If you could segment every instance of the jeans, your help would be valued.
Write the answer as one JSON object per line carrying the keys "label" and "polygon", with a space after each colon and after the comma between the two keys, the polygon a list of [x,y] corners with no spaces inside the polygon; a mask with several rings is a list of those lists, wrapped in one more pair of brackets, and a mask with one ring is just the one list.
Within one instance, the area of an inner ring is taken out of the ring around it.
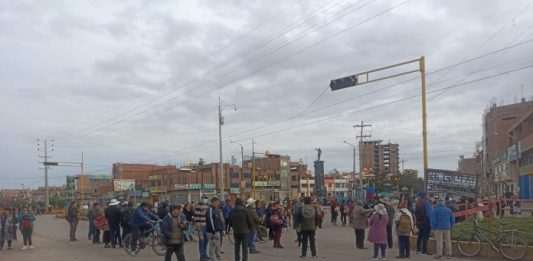
{"label": "jeans", "polygon": [[5,243],[5,241],[7,241],[8,248],[11,248],[12,244],[12,240],[2,240],[0,242],[0,249],[2,249]]}
{"label": "jeans", "polygon": [[165,261],[171,261],[172,257],[172,254],[175,254],[177,258],[178,261],[185,261],[184,249],[183,244],[170,244],[165,247],[167,247],[165,255]]}
{"label": "jeans", "polygon": [[95,243],[100,243],[100,230],[95,228],[94,234],[93,234],[92,238],[92,242]]}
{"label": "jeans", "polygon": [[420,252],[424,253],[428,253],[427,248],[428,243],[430,234],[431,232],[431,228],[429,224],[419,224],[418,228],[419,228],[418,236],[417,241],[417,251]]}
{"label": "jeans", "polygon": [[378,257],[378,253],[380,249],[381,251],[381,257],[384,258],[386,257],[386,253],[385,253],[387,245],[385,244],[380,244],[374,243],[374,256],[372,257],[376,258]]}
{"label": "jeans", "polygon": [[69,234],[70,238],[70,241],[72,241],[76,240],[76,231],[78,223],[78,221],[74,221],[76,222],[70,222],[70,230]]}
{"label": "jeans", "polygon": [[387,226],[387,242],[388,242],[387,244],[389,249],[393,248],[393,239],[392,224]]}
{"label": "jeans", "polygon": [[298,246],[300,246],[302,242],[302,236],[301,232],[296,232],[297,238]]}
{"label": "jeans", "polygon": [[436,256],[442,256],[443,252],[443,239],[445,244],[446,250],[446,255],[448,256],[452,256],[452,251],[451,234],[450,230],[435,230],[435,235],[437,247],[436,248],[436,252],[437,250]]}
{"label": "jeans", "polygon": [[347,214],[343,213],[341,213],[341,221],[342,225],[346,225],[346,222]]}
{"label": "jeans", "polygon": [[241,248],[242,250],[242,261],[247,261],[248,259],[248,240],[249,234],[233,234],[235,243],[234,248],[235,257],[235,261],[241,261],[240,254]]}
{"label": "jeans", "polygon": [[121,245],[122,245],[122,240],[120,234],[120,228],[119,224],[109,224],[109,232],[110,242],[112,246],[116,246],[118,240],[118,244]]}
{"label": "jeans", "polygon": [[255,229],[251,229],[249,234],[248,243],[248,247],[249,251],[256,251],[256,246],[257,234],[257,230]]}
{"label": "jeans", "polygon": [[399,256],[402,257],[410,258],[410,236],[398,236],[399,252]]}
{"label": "jeans", "polygon": [[32,246],[32,235],[33,229],[31,228],[27,229],[23,229],[22,232],[24,246]]}
{"label": "jeans", "polygon": [[92,240],[93,237],[95,233],[96,227],[95,227],[93,222],[90,222],[89,224],[88,239],[88,240]]}
{"label": "jeans", "polygon": [[365,230],[363,229],[354,229],[355,231],[356,242],[356,246],[358,249],[362,249],[364,246],[365,234]]}
{"label": "jeans", "polygon": [[203,259],[207,258],[207,250],[209,242],[208,234],[206,231],[206,226],[204,225],[202,225],[200,229],[200,235],[201,237],[199,241],[199,251],[201,259]]}
{"label": "jeans", "polygon": [[208,233],[209,241],[209,257],[210,261],[215,261],[221,259],[221,251],[220,236],[219,232],[214,232],[216,233]]}
{"label": "jeans", "polygon": [[301,231],[302,239],[302,245],[301,256],[306,256],[307,254],[307,249],[309,243],[310,247],[310,248],[312,256],[316,256],[317,255],[316,251],[315,230],[310,230],[312,231]]}

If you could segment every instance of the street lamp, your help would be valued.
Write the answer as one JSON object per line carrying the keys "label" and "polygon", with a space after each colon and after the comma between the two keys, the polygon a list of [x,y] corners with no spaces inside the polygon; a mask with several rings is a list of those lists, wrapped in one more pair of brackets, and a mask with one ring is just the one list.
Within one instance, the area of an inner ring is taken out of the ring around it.
{"label": "street lamp", "polygon": [[235,104],[223,105],[221,102],[220,96],[219,95],[218,102],[218,116],[219,122],[218,120],[219,126],[219,141],[220,163],[219,170],[220,178],[220,182],[221,186],[220,191],[220,195],[223,200],[224,196],[224,174],[223,161],[222,140],[222,126],[224,123],[224,119],[222,115],[222,112],[227,108],[234,108],[235,112],[237,110],[237,106]]}

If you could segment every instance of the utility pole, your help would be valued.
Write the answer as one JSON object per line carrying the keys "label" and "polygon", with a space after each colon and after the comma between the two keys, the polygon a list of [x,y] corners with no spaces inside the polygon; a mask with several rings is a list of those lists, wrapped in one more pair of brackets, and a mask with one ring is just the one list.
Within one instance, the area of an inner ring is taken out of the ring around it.
{"label": "utility pole", "polygon": [[219,95],[218,100],[218,106],[219,138],[219,148],[220,164],[219,168],[220,182],[220,196],[223,200],[224,198],[224,186],[225,188],[224,179],[224,172],[223,161],[222,140],[222,126],[224,123],[224,119],[222,115],[222,111],[226,108],[229,107],[233,107],[235,111],[238,107],[234,104],[228,105],[224,105],[223,106]]}
{"label": "utility pole", "polygon": [[[49,195],[48,176],[48,172],[49,166],[48,159],[52,157],[50,156],[49,155],[48,146],[48,142],[45,138],[44,143],[44,155],[39,155],[39,157],[44,159],[44,162],[42,162],[44,167],[45,177],[45,210],[48,211],[50,202],[49,199]],[[54,140],[52,138],[51,142],[52,152],[54,151],[54,143],[53,145]],[[38,151],[40,151],[40,139],[37,139],[38,143]]]}
{"label": "utility pole", "polygon": [[[239,145],[241,150],[241,167],[240,174],[239,183],[240,185],[243,179],[244,160],[244,154],[243,150],[244,146],[240,143],[238,143],[234,141],[230,141],[230,143],[233,143]],[[242,197],[242,192],[241,195]]]}
{"label": "utility pole", "polygon": [[82,151],[81,156],[81,161],[80,168],[81,166],[80,181],[80,185],[81,203],[83,207],[84,197],[83,193],[84,191],[83,185],[84,173],[84,154]]}
{"label": "utility pole", "polygon": [[366,138],[371,138],[371,135],[364,135],[364,128],[368,127],[372,127],[372,125],[368,124],[364,124],[364,121],[361,121],[361,124],[357,124],[352,127],[361,129],[360,130],[360,135],[356,135],[356,139],[360,138],[359,139],[359,163],[360,167],[359,184],[359,188],[362,194],[363,186],[362,180],[363,170],[363,155],[362,151],[363,139]]}
{"label": "utility pole", "polygon": [[255,145],[254,147],[255,143],[253,137],[252,139],[252,198],[255,198],[255,178],[256,174],[255,159]]}

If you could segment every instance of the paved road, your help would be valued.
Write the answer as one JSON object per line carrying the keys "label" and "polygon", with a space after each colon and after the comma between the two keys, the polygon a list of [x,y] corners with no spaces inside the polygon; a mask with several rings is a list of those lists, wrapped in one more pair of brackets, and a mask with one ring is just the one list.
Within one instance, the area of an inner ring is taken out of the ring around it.
{"label": "paved road", "polygon": [[[40,260],[69,261],[73,260],[84,261],[103,260],[101,261],[134,260],[161,261],[164,257],[158,257],[149,249],[145,249],[136,257],[130,257],[122,249],[106,249],[101,245],[91,245],[86,239],[88,226],[87,222],[81,221],[78,231],[79,241],[71,244],[68,240],[68,226],[65,220],[47,216],[37,217],[35,232],[33,237],[35,250],[21,251],[21,242],[15,242],[15,249],[10,251],[4,250],[0,252],[0,260],[33,261]],[[319,260],[371,260],[372,250],[354,250],[354,234],[352,229],[348,227],[326,225],[325,227],[317,232],[317,243]],[[282,249],[273,249],[271,241],[258,246],[262,253],[258,255],[251,255],[249,260],[299,260],[300,250],[294,242],[295,234],[292,230],[282,234],[282,244],[286,247]],[[197,243],[186,243],[185,251],[187,260],[199,260]],[[232,246],[226,240],[223,247],[225,252],[224,256],[225,260],[234,260]],[[411,260],[433,260],[433,258],[414,254]],[[389,260],[393,260],[397,253],[397,248],[388,251]],[[473,260],[455,258],[454,260]]]}

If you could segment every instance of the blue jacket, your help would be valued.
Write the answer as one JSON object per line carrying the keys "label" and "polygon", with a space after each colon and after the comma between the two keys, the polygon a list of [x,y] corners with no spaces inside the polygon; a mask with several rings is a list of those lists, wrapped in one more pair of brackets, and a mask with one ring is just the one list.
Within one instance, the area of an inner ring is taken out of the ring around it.
{"label": "blue jacket", "polygon": [[210,233],[220,232],[225,230],[225,228],[224,224],[222,220],[222,211],[219,209],[215,209],[211,207],[207,210],[206,215],[206,230],[209,234]]}
{"label": "blue jacket", "polygon": [[455,220],[454,216],[452,212],[449,208],[445,206],[441,203],[439,203],[434,210],[431,219],[431,227],[432,229],[441,230],[449,230],[453,227]]}
{"label": "blue jacket", "polygon": [[130,219],[129,225],[130,225],[132,229],[137,229],[142,225],[147,224],[149,221],[154,220],[159,220],[158,216],[149,211],[145,211],[142,207],[138,207],[134,212]]}
{"label": "blue jacket", "polygon": [[[164,217],[162,222],[161,225],[161,231],[163,235],[163,241],[162,243],[166,245],[171,236],[172,232],[172,217],[170,213]],[[185,214],[181,213],[180,214],[180,224],[185,224],[187,223]]]}
{"label": "blue jacket", "polygon": [[233,210],[231,206],[229,204],[225,204],[222,208],[223,214],[224,214],[224,218],[225,220],[229,220],[231,216],[232,210]]}

